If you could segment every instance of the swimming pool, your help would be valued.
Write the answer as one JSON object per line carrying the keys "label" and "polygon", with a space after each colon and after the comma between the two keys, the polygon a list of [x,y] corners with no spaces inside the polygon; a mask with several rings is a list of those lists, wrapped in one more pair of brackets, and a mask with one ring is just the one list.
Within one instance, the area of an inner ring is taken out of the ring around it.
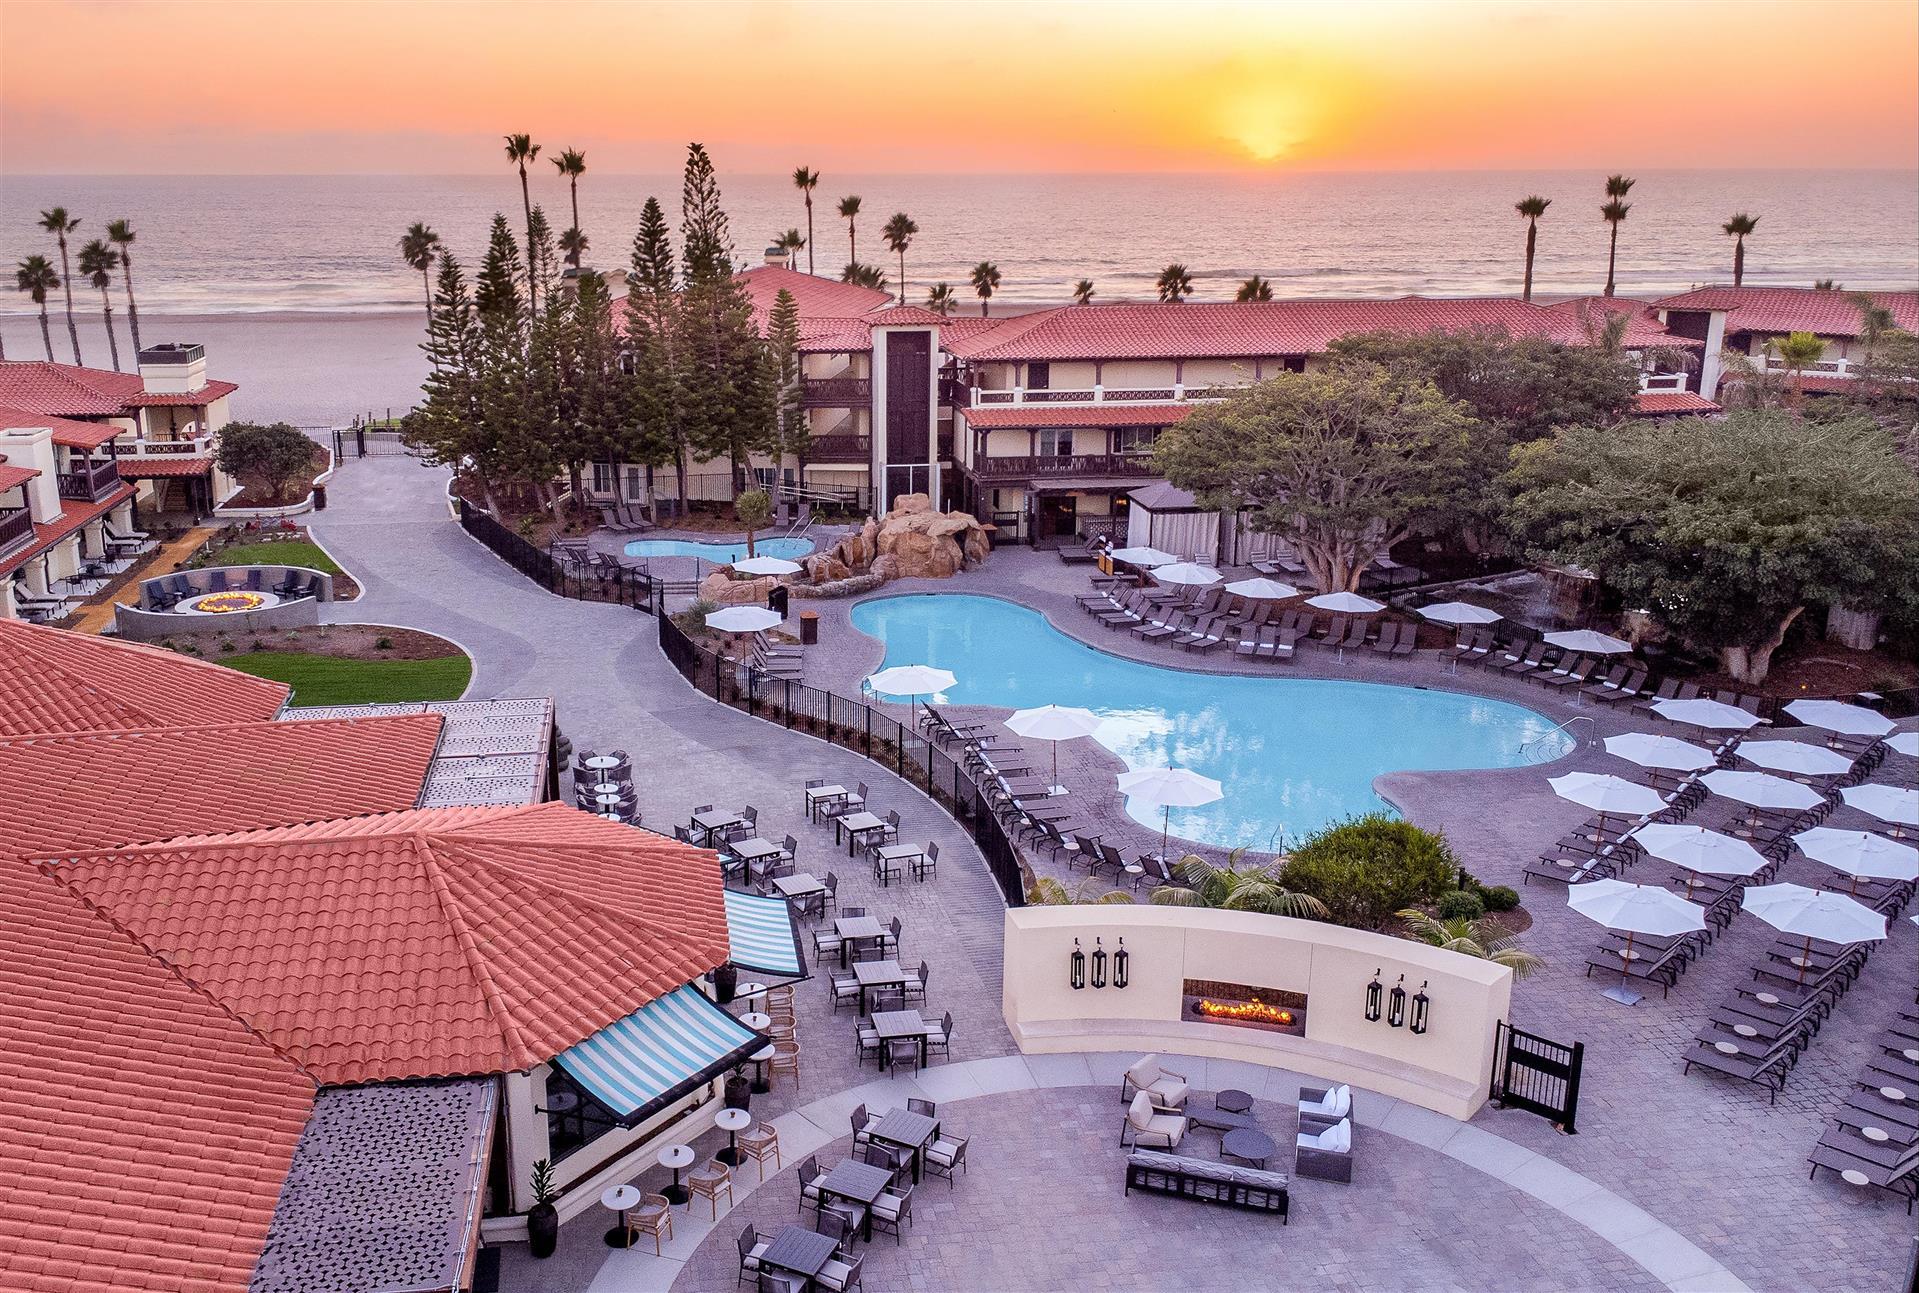
{"label": "swimming pool", "polygon": [[[745,543],[709,543],[681,540],[640,540],[628,541],[624,550],[626,555],[641,557],[696,557],[718,564],[730,564],[748,556]],[[757,541],[754,547],[754,555],[794,560],[813,552],[813,540],[802,538],[771,537]]]}
{"label": "swimming pool", "polygon": [[[1371,790],[1372,779],[1389,771],[1509,767],[1553,760],[1574,744],[1545,717],[1522,706],[1454,692],[1358,682],[1200,673],[1125,660],[1088,647],[1055,629],[1039,613],[997,598],[960,594],[922,594],[868,600],[852,608],[852,624],[886,644],[885,666],[924,663],[952,671],[959,681],[939,702],[1023,708],[1051,703],[1089,708],[1106,720],[1094,738],[1134,769],[1167,764],[1189,767],[1222,783],[1225,798],[1209,806],[1172,812],[1172,830],[1184,838],[1268,852],[1351,815],[1392,809]],[[1161,809],[1128,803],[1129,815],[1157,829]],[[1047,759],[1046,742],[1027,742],[1028,752]]]}

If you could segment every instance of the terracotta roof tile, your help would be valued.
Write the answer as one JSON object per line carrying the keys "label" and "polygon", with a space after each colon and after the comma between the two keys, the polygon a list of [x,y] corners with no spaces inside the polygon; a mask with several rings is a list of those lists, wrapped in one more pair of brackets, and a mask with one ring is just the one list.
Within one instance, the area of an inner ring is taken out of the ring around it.
{"label": "terracotta roof tile", "polygon": [[[1859,309],[1850,292],[1796,287],[1714,286],[1666,297],[1651,303],[1655,309],[1728,311],[1727,331],[1769,332],[1807,331],[1826,336],[1849,337],[1858,335],[1861,323]],[[1919,291],[1867,292],[1876,304],[1892,312],[1897,326],[1909,331],[1919,331]]]}
{"label": "terracotta roof tile", "polygon": [[757,266],[741,272],[735,276],[749,291],[757,317],[770,314],[779,291],[785,289],[793,296],[803,320],[819,318],[855,318],[885,306],[892,297],[885,291],[858,286],[777,266]]}
{"label": "terracotta roof tile", "polygon": [[116,641],[66,630],[0,619],[0,737],[272,718],[286,701],[288,687],[156,647]]}
{"label": "terracotta roof tile", "polygon": [[129,479],[150,479],[202,476],[212,468],[213,458],[201,456],[167,456],[144,458],[135,460],[121,459],[119,465],[120,476]]}
{"label": "terracotta roof tile", "polygon": [[10,490],[35,478],[42,473],[36,468],[10,463],[4,456],[0,454],[0,491]]}
{"label": "terracotta roof tile", "polygon": [[436,714],[291,723],[267,721],[187,727],[108,731],[0,739],[0,841],[15,856],[62,853],[205,834],[210,831],[239,831],[411,808],[417,802],[439,740],[443,720]]}
{"label": "terracotta roof tile", "polygon": [[199,405],[239,389],[233,382],[211,381],[197,391],[180,395],[147,393],[142,376],[39,360],[33,361],[0,361],[0,404],[32,413],[71,416],[115,415],[143,405]]}
{"label": "terracotta roof tile", "polygon": [[1636,411],[1640,416],[1654,416],[1678,414],[1709,414],[1721,411],[1721,405],[1694,392],[1645,392],[1638,395]]}
{"label": "terracotta roof tile", "polygon": [[1113,403],[1075,406],[1040,404],[970,407],[961,412],[969,426],[982,430],[1051,427],[1117,427],[1170,425],[1181,420],[1200,405],[1192,403],[1166,404]]}
{"label": "terracotta roof tile", "polygon": [[865,320],[870,327],[912,327],[943,326],[948,322],[947,318],[931,310],[911,305],[895,305],[867,315]]}
{"label": "terracotta roof tile", "polygon": [[0,404],[0,430],[22,428],[46,428],[52,430],[54,443],[69,447],[91,449],[101,446],[127,430],[109,423],[82,421]]}
{"label": "terracotta roof tile", "polygon": [[1595,334],[1602,328],[1610,315],[1629,313],[1631,317],[1621,344],[1624,349],[1642,349],[1653,346],[1694,349],[1703,348],[1703,342],[1670,334],[1658,319],[1650,304],[1630,298],[1608,297],[1602,295],[1571,298],[1552,303],[1547,309],[1566,315],[1578,324],[1578,339],[1584,339],[1589,332]]}
{"label": "terracotta roof tile", "polygon": [[[62,499],[60,516],[54,521],[35,524],[35,539],[33,543],[0,561],[0,576],[9,573],[133,495],[133,487],[123,482],[108,496],[96,502]],[[4,679],[11,663],[0,658],[0,735],[5,733],[8,719],[4,711],[8,697]]]}
{"label": "terracotta roof tile", "polygon": [[731,952],[715,855],[549,802],[526,808],[419,811],[94,853],[46,863],[46,869],[175,970],[329,1084],[525,1070],[725,961]]}
{"label": "terracotta roof tile", "polygon": [[209,380],[199,389],[189,392],[142,392],[128,398],[126,404],[128,408],[172,406],[201,406],[233,393],[239,389],[236,383],[219,380]]}

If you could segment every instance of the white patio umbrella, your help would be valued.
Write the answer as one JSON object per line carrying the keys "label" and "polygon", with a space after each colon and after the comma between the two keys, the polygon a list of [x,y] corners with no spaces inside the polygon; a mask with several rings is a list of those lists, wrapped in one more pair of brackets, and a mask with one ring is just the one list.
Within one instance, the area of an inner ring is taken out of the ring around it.
{"label": "white patio umbrella", "polygon": [[1894,730],[1894,723],[1882,715],[1862,707],[1832,700],[1801,699],[1790,702],[1784,707],[1786,712],[1810,725],[1847,735],[1881,736]]}
{"label": "white patio umbrella", "polygon": [[1765,856],[1745,841],[1694,825],[1655,823],[1640,828],[1632,834],[1647,854],[1681,867],[1694,874],[1688,877],[1686,897],[1691,898],[1698,873],[1739,877],[1751,876],[1768,864]]}
{"label": "white patio umbrella", "polygon": [[733,567],[737,572],[753,576],[783,576],[798,572],[801,568],[800,564],[787,560],[770,556],[754,556],[733,563]]}
{"label": "white patio umbrella", "polygon": [[1059,742],[1092,735],[1104,720],[1088,709],[1049,704],[1017,711],[1008,718],[1006,726],[1018,735],[1050,742],[1053,748],[1053,771],[1051,789],[1054,794],[1062,793],[1057,770]]}
{"label": "white patio umbrella", "polygon": [[1736,757],[1766,769],[1806,776],[1827,776],[1843,773],[1851,768],[1851,760],[1828,748],[1799,741],[1769,740],[1744,742],[1734,750]]}
{"label": "white patio umbrella", "polygon": [[1633,649],[1632,643],[1594,630],[1582,629],[1544,634],[1544,641],[1550,644],[1575,653],[1591,655],[1608,655],[1628,652]]}
{"label": "white patio umbrella", "polygon": [[1256,577],[1227,584],[1224,591],[1249,600],[1282,600],[1298,596],[1300,592],[1298,588],[1283,582],[1263,577]]}
{"label": "white patio umbrella", "polygon": [[865,681],[868,687],[876,693],[891,696],[908,696],[915,704],[919,696],[941,692],[955,685],[957,680],[955,675],[945,670],[923,665],[908,665],[888,668],[868,677]]}
{"label": "white patio umbrella", "polygon": [[1549,784],[1558,796],[1598,812],[1602,817],[1615,815],[1640,816],[1656,813],[1667,807],[1664,798],[1652,788],[1609,774],[1574,772],[1549,779]]}
{"label": "white patio umbrella", "polygon": [[1194,807],[1217,801],[1224,796],[1220,783],[1187,769],[1170,767],[1153,767],[1128,772],[1118,777],[1118,789],[1129,798],[1136,798],[1163,808],[1162,848],[1160,856],[1165,860],[1168,846],[1171,807]]}
{"label": "white patio umbrella", "polygon": [[1711,699],[1695,698],[1683,700],[1661,700],[1653,704],[1652,709],[1662,717],[1682,724],[1715,730],[1747,730],[1765,720],[1735,706]]}
{"label": "white patio umbrella", "polygon": [[1625,1005],[1635,1004],[1642,998],[1627,987],[1634,935],[1673,936],[1705,929],[1702,908],[1659,886],[1637,885],[1614,879],[1603,879],[1573,886],[1568,897],[1569,908],[1611,930],[1626,934],[1626,944],[1621,953],[1622,973],[1621,983],[1603,994]]}
{"label": "white patio umbrella", "polygon": [[1385,609],[1385,604],[1350,592],[1340,591],[1323,594],[1307,599],[1307,605],[1334,613],[1361,614],[1371,614]]}
{"label": "white patio umbrella", "polygon": [[1475,625],[1497,622],[1505,617],[1499,613],[1473,604],[1453,601],[1416,608],[1416,613],[1430,621],[1457,626]]}
{"label": "white patio umbrella", "polygon": [[1634,732],[1606,738],[1604,744],[1608,753],[1643,767],[1692,772],[1715,764],[1714,756],[1702,747],[1670,736]]}
{"label": "white patio umbrella", "polygon": [[1177,556],[1149,547],[1130,547],[1113,550],[1107,554],[1112,561],[1149,568],[1172,564],[1178,560]]}
{"label": "white patio umbrella", "polygon": [[754,606],[730,606],[706,615],[703,620],[707,627],[726,633],[748,633],[761,632],[779,625],[784,620],[780,614],[764,607]]}
{"label": "white patio umbrella", "polygon": [[1870,783],[1842,789],[1841,794],[1847,804],[1886,822],[1901,826],[1919,826],[1919,790]]}
{"label": "white patio umbrella", "polygon": [[1756,808],[1769,809],[1801,810],[1813,807],[1824,801],[1824,797],[1806,785],[1767,773],[1722,769],[1716,769],[1703,775],[1702,780],[1713,793]]}
{"label": "white patio umbrella", "polygon": [[1856,892],[1858,880],[1881,879],[1902,882],[1919,878],[1919,849],[1870,832],[1843,830],[1820,826],[1795,834],[1794,841],[1808,858],[1854,877],[1852,890]]}
{"label": "white patio umbrella", "polygon": [[1885,743],[1892,752],[1909,757],[1919,757],[1919,731],[1906,731],[1897,733],[1887,738]]}
{"label": "white patio umbrella", "polygon": [[1218,582],[1222,577],[1219,571],[1196,563],[1178,562],[1157,567],[1153,571],[1153,576],[1156,581],[1169,584],[1203,586]]}
{"label": "white patio umbrella", "polygon": [[1810,965],[1811,942],[1815,939],[1837,945],[1884,939],[1888,928],[1885,916],[1845,895],[1789,883],[1778,883],[1746,889],[1741,907],[1786,934],[1804,936],[1804,953],[1797,959],[1801,984]]}

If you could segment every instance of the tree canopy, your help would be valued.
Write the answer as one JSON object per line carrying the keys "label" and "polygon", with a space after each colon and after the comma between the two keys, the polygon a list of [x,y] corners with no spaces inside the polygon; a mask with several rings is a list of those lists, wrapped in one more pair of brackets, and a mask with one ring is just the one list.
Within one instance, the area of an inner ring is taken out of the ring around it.
{"label": "tree canopy", "polygon": [[1458,860],[1443,836],[1383,814],[1372,814],[1333,825],[1316,834],[1290,855],[1278,873],[1279,882],[1290,890],[1317,898],[1335,923],[1376,930],[1401,909],[1430,901],[1452,884],[1459,871]]}
{"label": "tree canopy", "polygon": [[1576,563],[1593,571],[1695,649],[1713,652],[1734,679],[1757,685],[1795,620],[1813,603],[1907,612],[1919,595],[1919,475],[1897,454],[1891,434],[1866,417],[1815,423],[1776,411],[1751,410],[1716,419],[1572,428],[1514,451],[1508,523],[1517,540],[1537,559]]}
{"label": "tree canopy", "polygon": [[234,478],[259,480],[266,488],[271,502],[283,500],[289,485],[312,472],[315,443],[295,427],[283,422],[267,424],[231,422],[221,429],[215,461],[221,471]]}

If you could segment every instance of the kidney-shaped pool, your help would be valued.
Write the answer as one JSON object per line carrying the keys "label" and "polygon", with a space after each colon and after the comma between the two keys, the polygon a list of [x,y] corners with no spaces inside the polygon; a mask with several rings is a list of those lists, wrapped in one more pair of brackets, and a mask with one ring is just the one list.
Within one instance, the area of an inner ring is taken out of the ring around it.
{"label": "kidney-shaped pool", "polygon": [[[958,683],[937,701],[1018,709],[1048,704],[1086,707],[1106,720],[1094,738],[1133,768],[1181,765],[1221,781],[1225,798],[1209,806],[1172,812],[1172,830],[1187,839],[1270,852],[1347,816],[1390,809],[1371,789],[1374,777],[1389,771],[1510,767],[1548,761],[1566,753],[1574,744],[1547,718],[1519,705],[1448,691],[1346,681],[1204,673],[1125,660],[1089,647],[1055,629],[1039,613],[997,598],[962,594],[924,594],[873,599],[852,608],[852,624],[885,644],[885,665],[927,664],[953,671]],[[1157,829],[1161,810],[1128,802],[1129,815]],[[1047,757],[1045,742],[1027,742],[1029,752]]]}

